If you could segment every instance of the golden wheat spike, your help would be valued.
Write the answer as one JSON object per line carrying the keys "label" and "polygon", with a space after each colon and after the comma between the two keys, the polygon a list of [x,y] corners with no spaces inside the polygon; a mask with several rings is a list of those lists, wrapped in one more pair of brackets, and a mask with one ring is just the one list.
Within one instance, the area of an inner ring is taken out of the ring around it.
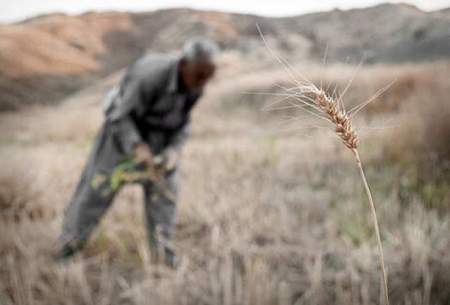
{"label": "golden wheat spike", "polygon": [[374,224],[375,233],[377,241],[382,275],[385,304],[389,305],[388,288],[387,275],[385,265],[378,220],[375,207],[369,185],[367,181],[361,160],[357,149],[358,143],[358,137],[352,125],[352,117],[347,114],[341,103],[324,92],[324,90],[318,88],[313,84],[309,84],[298,88],[298,93],[294,94],[296,100],[309,107],[315,110],[315,114],[325,119],[334,125],[334,131],[341,140],[345,146],[351,150],[355,158],[364,186],[366,194],[369,200],[371,212]]}
{"label": "golden wheat spike", "polygon": [[[352,117],[359,111],[376,98],[378,93],[368,101],[355,109],[352,109],[352,114],[347,114],[344,108],[342,100],[343,94],[336,100],[330,96],[328,96],[324,90],[320,89],[307,79],[301,76],[304,82],[300,82],[296,79],[294,71],[287,61],[275,53],[270,47],[265,39],[260,27],[256,24],[258,32],[266,47],[269,51],[285,69],[294,82],[297,86],[296,91],[287,90],[287,95],[290,95],[306,107],[301,107],[308,113],[320,118],[324,119],[334,125],[334,130],[338,137],[341,139],[345,146],[351,150],[355,158],[364,186],[366,194],[369,200],[377,241],[383,282],[385,305],[389,305],[387,275],[385,267],[384,257],[376,211],[372,196],[357,148],[358,144],[358,137],[352,126]],[[392,83],[379,91],[384,92]],[[348,85],[344,92],[348,89]]]}

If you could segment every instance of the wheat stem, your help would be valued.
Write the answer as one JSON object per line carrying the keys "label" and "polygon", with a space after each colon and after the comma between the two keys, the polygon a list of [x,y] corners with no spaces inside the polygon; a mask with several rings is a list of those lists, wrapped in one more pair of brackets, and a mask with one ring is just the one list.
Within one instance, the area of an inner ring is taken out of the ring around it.
{"label": "wheat stem", "polygon": [[384,257],[378,221],[377,215],[370,188],[368,184],[358,150],[355,148],[353,148],[352,151],[356,159],[357,164],[364,186],[366,194],[369,200],[371,212],[374,224],[375,231],[377,242],[379,254],[380,261],[380,265],[382,272],[383,281],[384,287],[384,291],[385,305],[389,305],[388,288],[387,279],[387,275],[385,267]]}
{"label": "wheat stem", "polygon": [[334,132],[341,140],[344,145],[352,151],[355,157],[370,205],[377,241],[381,269],[382,275],[385,305],[389,305],[387,277],[378,221],[375,207],[370,189],[366,178],[361,160],[357,149],[359,140],[352,124],[352,115],[364,107],[364,105],[351,114],[346,111],[340,98],[337,100],[311,83],[310,84],[299,88],[299,92],[295,96],[296,100],[300,101],[305,106],[310,106],[318,112],[306,111],[309,110],[302,107],[305,111],[326,120],[334,125]]}

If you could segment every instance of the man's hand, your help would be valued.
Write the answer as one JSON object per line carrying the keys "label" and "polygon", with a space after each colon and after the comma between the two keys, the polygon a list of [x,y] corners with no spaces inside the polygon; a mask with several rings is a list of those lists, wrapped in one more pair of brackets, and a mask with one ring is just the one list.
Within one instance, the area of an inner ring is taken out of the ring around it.
{"label": "man's hand", "polygon": [[153,168],[154,166],[154,157],[148,144],[144,143],[139,143],[134,147],[134,151],[135,159],[139,162],[144,162],[148,167]]}
{"label": "man's hand", "polygon": [[169,148],[165,150],[163,154],[163,164],[166,171],[168,171],[172,170],[176,167],[180,157],[180,155],[178,151],[172,148]]}

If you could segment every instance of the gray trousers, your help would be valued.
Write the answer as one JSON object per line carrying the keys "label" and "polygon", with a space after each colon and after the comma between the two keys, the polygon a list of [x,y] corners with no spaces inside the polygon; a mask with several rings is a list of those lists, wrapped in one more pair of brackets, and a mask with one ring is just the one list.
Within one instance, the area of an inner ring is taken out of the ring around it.
{"label": "gray trousers", "polygon": [[[110,206],[118,190],[114,190],[106,195],[92,186],[92,180],[96,173],[109,174],[125,157],[113,135],[111,126],[105,123],[100,130],[96,137],[90,154],[79,182],[69,204],[65,210],[60,241],[64,244],[69,244],[75,248],[81,248],[85,243],[100,220]],[[159,194],[156,187],[150,182],[141,183],[144,191],[145,205],[145,218],[147,227],[150,250],[161,249],[171,252],[169,244],[171,238],[177,204],[173,200]],[[177,171],[175,170],[165,176],[167,189],[173,194],[177,195]]]}

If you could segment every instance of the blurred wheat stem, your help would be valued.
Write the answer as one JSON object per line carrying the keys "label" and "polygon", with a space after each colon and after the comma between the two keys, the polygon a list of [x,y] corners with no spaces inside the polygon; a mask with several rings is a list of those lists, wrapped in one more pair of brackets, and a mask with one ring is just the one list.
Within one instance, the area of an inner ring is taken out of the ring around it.
{"label": "blurred wheat stem", "polygon": [[335,133],[341,140],[345,146],[351,150],[356,160],[359,170],[369,202],[377,240],[382,278],[384,286],[384,292],[385,304],[389,305],[387,278],[378,220],[374,202],[370,189],[357,148],[358,144],[358,137],[352,125],[352,118],[355,113],[359,111],[363,107],[357,107],[348,112],[345,110],[342,99],[344,93],[339,96],[332,97],[327,95],[324,90],[320,89],[310,82],[299,83],[299,85],[291,89],[287,89],[290,96],[300,103],[290,102],[291,106],[295,107],[299,107],[318,118],[326,121],[334,126]]}
{"label": "blurred wheat stem", "polygon": [[354,154],[365,189],[365,191],[369,200],[370,204],[371,211],[373,219],[376,236],[377,240],[378,248],[380,259],[380,264],[382,272],[384,288],[384,292],[385,302],[388,305],[389,303],[388,292],[387,279],[387,275],[386,271],[383,251],[380,234],[379,226],[375,207],[369,185],[367,181],[361,160],[359,154],[358,150],[356,148],[351,150]]}

